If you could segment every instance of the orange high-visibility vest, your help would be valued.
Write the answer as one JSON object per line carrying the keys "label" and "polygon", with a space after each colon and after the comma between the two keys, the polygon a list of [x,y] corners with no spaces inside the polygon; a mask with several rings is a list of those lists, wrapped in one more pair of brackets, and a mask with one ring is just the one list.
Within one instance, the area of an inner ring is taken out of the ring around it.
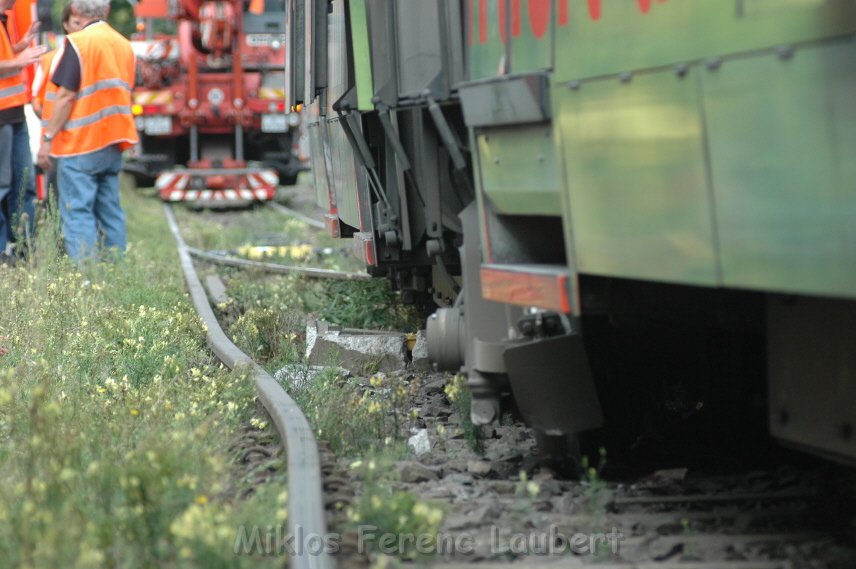
{"label": "orange high-visibility vest", "polygon": [[[31,87],[34,94],[33,105],[40,113],[43,134],[49,119],[52,114],[57,92],[59,88],[51,81],[56,68],[62,59],[63,54],[66,44],[63,42],[60,47],[46,54],[42,57],[36,79]],[[37,102],[41,107],[37,107]],[[35,83],[39,80],[39,84]],[[49,63],[46,62],[50,59]]]}
{"label": "orange high-visibility vest", "polygon": [[[22,39],[24,34],[28,31],[31,25],[36,18],[36,4],[35,0],[17,0],[11,11],[9,20],[11,27],[9,31],[12,38],[12,43],[17,43]],[[22,70],[28,101],[30,100],[31,96],[30,86],[33,80],[35,72],[35,65],[29,65]],[[36,45],[35,40],[29,46]]]}
{"label": "orange high-visibility vest", "polygon": [[55,58],[59,50],[55,49],[44,54],[41,58],[32,86],[33,99],[32,103],[35,111],[40,114],[42,121],[47,121],[50,117],[43,112],[45,105],[45,100],[48,93],[52,93],[51,99],[54,99],[57,88],[50,80],[53,72],[53,67],[59,60]]}
{"label": "orange high-visibility vest", "polygon": [[[79,57],[81,70],[81,82],[69,118],[61,131],[56,135],[51,148],[51,155],[57,157],[75,156],[89,153],[117,144],[123,151],[138,142],[138,135],[131,109],[131,91],[134,85],[135,73],[135,57],[129,42],[105,22],[100,21],[68,36],[68,43]],[[53,105],[46,99],[46,112],[52,112]]]}
{"label": "orange high-visibility vest", "polygon": [[[24,83],[24,76],[20,69],[9,69],[0,71],[0,110],[3,110],[24,105],[28,102],[26,87]],[[15,57],[9,35],[7,32],[0,29],[0,61],[9,61],[14,59]]]}

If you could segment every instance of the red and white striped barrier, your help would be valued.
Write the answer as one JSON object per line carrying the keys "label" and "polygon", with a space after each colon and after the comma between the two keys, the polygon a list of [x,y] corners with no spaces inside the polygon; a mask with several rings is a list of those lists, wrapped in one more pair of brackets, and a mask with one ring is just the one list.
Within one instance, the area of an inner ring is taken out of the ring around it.
{"label": "red and white striped barrier", "polygon": [[[269,201],[274,199],[279,180],[274,169],[229,169],[219,170],[195,170],[163,172],[156,180],[155,185],[162,200],[170,202],[189,201],[223,202],[236,201]],[[222,184],[222,178],[233,177],[233,183],[227,188],[208,188],[208,178],[219,177],[217,186]],[[196,188],[200,178],[204,183],[202,188]]]}

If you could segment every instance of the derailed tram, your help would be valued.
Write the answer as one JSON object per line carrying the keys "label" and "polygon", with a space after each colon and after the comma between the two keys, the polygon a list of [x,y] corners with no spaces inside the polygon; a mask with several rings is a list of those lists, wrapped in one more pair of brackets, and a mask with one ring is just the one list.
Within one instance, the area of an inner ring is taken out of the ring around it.
{"label": "derailed tram", "polygon": [[856,354],[848,334],[856,325],[856,13],[853,0],[783,3],[776,0],[528,0],[287,0],[287,105],[305,105],[318,203],[326,209],[328,231],[347,239],[373,275],[387,277],[409,302],[439,306],[427,320],[429,354],[440,370],[465,371],[473,398],[472,420],[479,425],[496,421],[507,408],[519,412],[538,434],[543,449],[573,449],[580,434],[596,430],[615,448],[632,448],[665,432],[686,432],[709,444],[740,444],[751,432],[840,460],[856,459]]}

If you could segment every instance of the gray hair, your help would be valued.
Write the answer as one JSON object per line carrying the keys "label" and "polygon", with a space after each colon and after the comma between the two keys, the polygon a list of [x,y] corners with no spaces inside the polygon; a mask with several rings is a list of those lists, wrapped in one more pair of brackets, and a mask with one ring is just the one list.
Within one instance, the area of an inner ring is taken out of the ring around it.
{"label": "gray hair", "polygon": [[70,4],[74,13],[81,17],[89,19],[106,19],[109,13],[110,0],[71,0]]}

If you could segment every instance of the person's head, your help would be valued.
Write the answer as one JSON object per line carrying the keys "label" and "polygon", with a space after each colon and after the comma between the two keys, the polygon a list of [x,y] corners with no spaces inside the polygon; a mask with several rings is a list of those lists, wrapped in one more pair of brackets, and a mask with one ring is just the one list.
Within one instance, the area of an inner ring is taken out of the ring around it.
{"label": "person's head", "polygon": [[70,0],[70,4],[72,15],[78,17],[82,26],[92,21],[107,18],[109,14],[110,0]]}
{"label": "person's head", "polygon": [[72,14],[71,3],[65,5],[62,12],[62,27],[66,34],[73,33],[80,30],[83,26],[83,22],[81,18]]}

